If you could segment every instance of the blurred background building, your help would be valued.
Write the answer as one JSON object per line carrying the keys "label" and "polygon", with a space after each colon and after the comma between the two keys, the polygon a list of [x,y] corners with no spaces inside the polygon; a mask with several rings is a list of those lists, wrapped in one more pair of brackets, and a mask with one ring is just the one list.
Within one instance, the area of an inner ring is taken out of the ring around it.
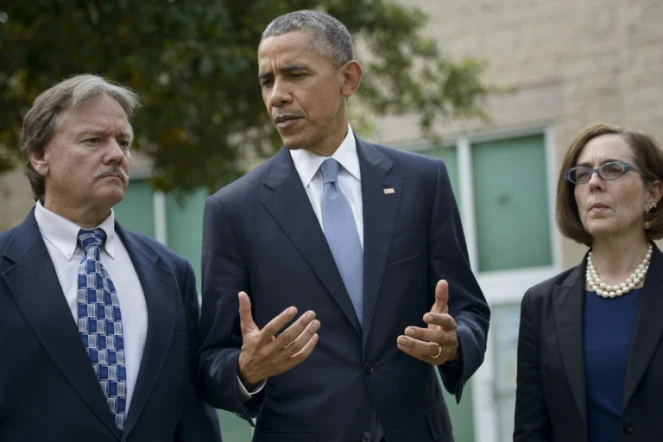
{"label": "blurred background building", "polygon": [[[456,442],[505,442],[511,439],[515,391],[516,355],[520,299],[529,287],[581,261],[586,248],[559,237],[554,220],[555,191],[561,160],[573,136],[589,124],[604,122],[644,130],[663,143],[663,0],[444,0],[401,0],[404,5],[419,7],[430,17],[425,30],[452,57],[470,56],[487,61],[486,81],[505,89],[489,101],[492,123],[453,123],[436,127],[443,141],[432,145],[421,138],[415,117],[391,117],[376,121],[376,132],[369,140],[441,158],[446,162],[462,217],[472,264],[493,312],[486,361],[467,387],[461,405],[450,404]],[[117,218],[124,226],[160,240],[190,260],[199,277],[202,219],[206,191],[193,192],[180,203],[175,196],[152,190],[145,179],[150,176],[150,163],[140,160],[133,166],[132,181],[125,199],[116,208]],[[27,180],[20,171],[0,176],[0,231],[18,224],[34,203]],[[231,414],[221,413],[225,442],[249,442],[251,428]]]}

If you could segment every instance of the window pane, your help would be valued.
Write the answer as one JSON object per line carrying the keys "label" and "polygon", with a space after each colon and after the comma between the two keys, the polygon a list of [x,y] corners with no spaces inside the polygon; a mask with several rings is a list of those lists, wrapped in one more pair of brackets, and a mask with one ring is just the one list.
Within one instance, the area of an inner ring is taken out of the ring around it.
{"label": "window pane", "polygon": [[514,427],[513,417],[515,412],[515,402],[517,367],[517,349],[520,318],[520,304],[503,304],[492,306],[492,326],[494,331],[491,335],[494,346],[494,362],[495,370],[494,387],[495,395],[494,399],[496,404],[499,433],[499,442],[511,441]]}
{"label": "window pane", "polygon": [[252,428],[247,422],[237,416],[233,413],[222,410],[217,410],[222,436],[223,442],[251,442]]}
{"label": "window pane", "polygon": [[205,199],[207,195],[207,190],[202,189],[178,198],[175,194],[167,194],[166,199],[166,215],[167,243],[169,247],[189,260],[196,274],[197,287],[200,292],[200,276],[202,241],[202,223]]}
{"label": "window pane", "polygon": [[474,196],[479,262],[479,271],[491,271],[552,265],[551,246],[544,137],[541,135],[474,144],[472,148],[472,157]]}
{"label": "window pane", "polygon": [[455,397],[448,393],[442,384],[440,378],[440,383],[447,406],[452,424],[454,438],[455,442],[474,442],[474,429],[472,389],[472,380],[468,380],[463,389],[463,394],[461,402],[457,405]]}
{"label": "window pane", "polygon": [[131,180],[123,200],[114,207],[115,216],[117,220],[125,229],[144,234],[153,238],[154,236],[154,220],[153,191],[147,181],[135,181]]}

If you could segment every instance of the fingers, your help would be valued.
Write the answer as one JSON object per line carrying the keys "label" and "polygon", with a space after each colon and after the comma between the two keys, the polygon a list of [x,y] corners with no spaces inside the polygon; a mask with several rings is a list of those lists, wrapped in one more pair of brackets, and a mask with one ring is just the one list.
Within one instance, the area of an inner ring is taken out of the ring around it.
{"label": "fingers", "polygon": [[315,320],[315,313],[312,311],[308,311],[292,324],[279,335],[276,340],[276,346],[287,347],[292,343],[315,322],[318,324],[312,326],[315,328],[314,333],[319,327],[319,321]]}
{"label": "fingers", "polygon": [[455,320],[451,316],[447,314],[437,313],[426,313],[423,318],[425,322],[431,326],[438,326],[441,330],[446,331],[455,331],[457,327]]}
{"label": "fingers", "polygon": [[[457,335],[455,330],[451,332],[434,330],[410,326],[406,328],[403,343],[405,344],[412,343],[415,349],[420,353],[427,354],[427,350],[431,346],[426,346],[418,345],[419,342],[430,343],[442,346],[452,345],[456,345],[457,341]],[[434,351],[438,351],[436,347]]]}
{"label": "fingers", "polygon": [[456,321],[451,316],[445,313],[437,313],[431,312],[424,315],[424,321],[428,324],[427,328],[411,326],[405,329],[405,333],[397,338],[397,345],[400,350],[411,356],[423,361],[436,365],[440,365],[451,359],[456,357],[459,346]]}
{"label": "fingers", "polygon": [[405,336],[414,340],[416,340],[441,344],[445,343],[448,339],[449,341],[453,335],[444,331],[415,327],[411,326],[406,328],[405,332]]}
{"label": "fingers", "polygon": [[453,358],[457,355],[459,343],[457,334],[443,331],[438,331],[414,327],[408,327],[405,332],[407,334],[399,336],[397,340],[397,345],[400,350],[411,356],[423,361],[436,365],[440,365]]}
{"label": "fingers", "polygon": [[263,327],[262,332],[266,340],[271,341],[273,337],[275,337],[280,330],[294,318],[297,313],[297,308],[292,306],[286,309],[281,313],[270,321]]}
{"label": "fingers", "polygon": [[400,350],[418,359],[423,360],[428,362],[434,355],[438,354],[442,346],[434,342],[425,342],[403,336],[399,336],[397,340],[397,345]]}
{"label": "fingers", "polygon": [[251,310],[251,304],[250,299],[246,292],[242,291],[238,293],[239,307],[239,311],[240,325],[243,336],[244,335],[259,329],[253,320]]}
{"label": "fingers", "polygon": [[298,353],[294,354],[292,358],[294,359],[295,365],[300,363],[304,361],[312,352],[316,345],[319,339],[319,334],[314,334],[310,339]]}
{"label": "fingers", "polygon": [[286,350],[293,352],[290,360],[296,365],[304,361],[308,357],[315,347],[320,336],[316,333],[320,327],[320,322],[317,320],[313,320],[299,336],[286,347]]}
{"label": "fingers", "polygon": [[448,283],[444,280],[439,280],[436,286],[435,293],[435,302],[431,308],[431,312],[436,313],[448,313],[448,306],[449,290]]}
{"label": "fingers", "polygon": [[[280,374],[292,368],[305,360],[311,353],[315,347],[319,338],[316,332],[320,327],[320,322],[316,320],[314,311],[308,311],[290,325],[277,336],[275,335],[295,318],[298,310],[294,307],[290,307],[274,318],[261,330],[254,324],[250,314],[250,304],[246,295],[243,291],[240,295],[240,315],[246,319],[242,319],[243,343],[238,362],[238,373],[245,385],[254,385],[261,380]],[[252,329],[245,325],[250,320],[254,331],[249,334],[244,334],[244,330]]]}

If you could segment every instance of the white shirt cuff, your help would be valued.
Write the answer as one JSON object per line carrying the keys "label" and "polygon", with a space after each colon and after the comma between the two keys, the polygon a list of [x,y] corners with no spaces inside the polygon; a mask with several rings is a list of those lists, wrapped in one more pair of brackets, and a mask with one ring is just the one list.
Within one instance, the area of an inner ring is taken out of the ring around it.
{"label": "white shirt cuff", "polygon": [[238,375],[237,377],[238,393],[240,398],[243,402],[247,402],[251,400],[253,396],[259,393],[264,387],[266,383],[266,380],[261,381],[253,390],[249,392],[243,384]]}

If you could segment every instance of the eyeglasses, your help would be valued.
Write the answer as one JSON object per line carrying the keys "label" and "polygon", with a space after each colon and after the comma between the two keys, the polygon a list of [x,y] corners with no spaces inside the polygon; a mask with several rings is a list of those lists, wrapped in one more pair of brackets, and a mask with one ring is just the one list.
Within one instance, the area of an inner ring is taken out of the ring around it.
{"label": "eyeglasses", "polygon": [[597,168],[592,168],[584,166],[578,166],[568,169],[565,173],[566,180],[574,184],[583,184],[589,182],[594,173],[597,172],[599,177],[604,180],[613,180],[622,176],[632,169],[628,163],[621,161],[611,161],[603,164]]}

